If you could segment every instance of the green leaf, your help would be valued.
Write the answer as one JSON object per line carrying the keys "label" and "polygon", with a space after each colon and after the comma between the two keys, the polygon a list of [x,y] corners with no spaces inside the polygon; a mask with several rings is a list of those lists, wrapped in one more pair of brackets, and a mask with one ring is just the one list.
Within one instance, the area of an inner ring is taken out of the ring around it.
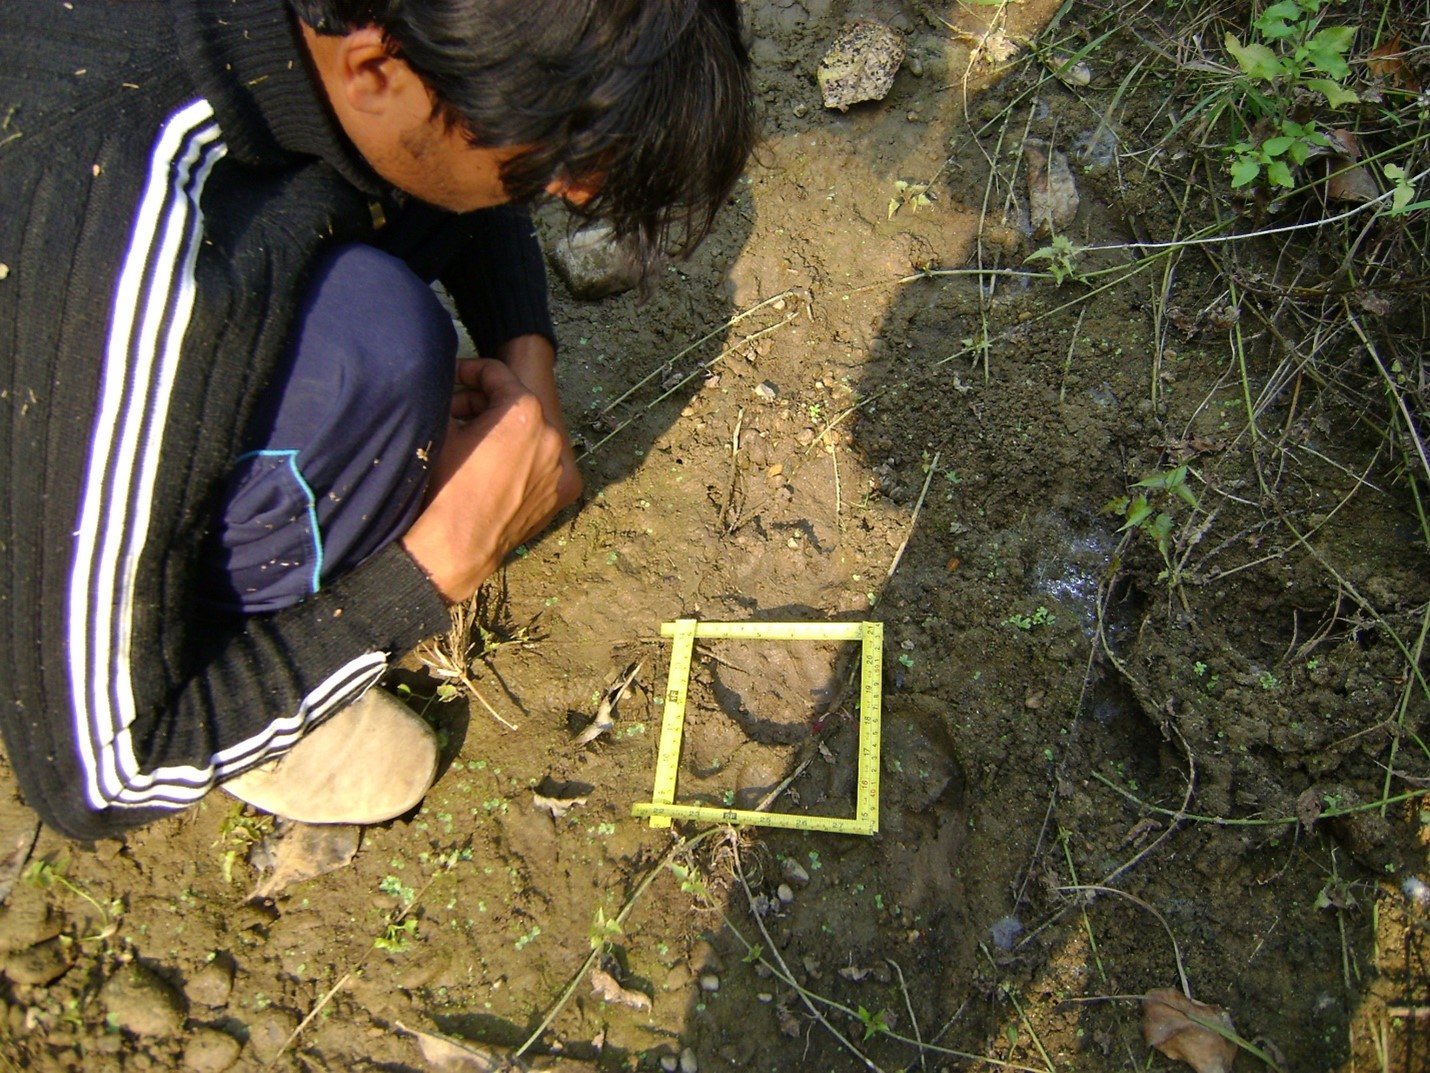
{"label": "green leaf", "polygon": [[1283,0],[1268,8],[1253,24],[1263,37],[1273,40],[1282,39],[1294,35],[1300,26],[1290,25],[1301,21],[1303,14],[1301,7],[1293,0]]}
{"label": "green leaf", "polygon": [[1267,164],[1267,174],[1268,182],[1289,189],[1295,188],[1295,182],[1289,167],[1284,161],[1277,160]]}
{"label": "green leaf", "polygon": [[1295,139],[1289,147],[1286,156],[1295,164],[1299,166],[1305,163],[1309,156],[1310,148],[1306,141],[1299,139]]}
{"label": "green leaf", "polygon": [[1237,188],[1245,186],[1255,181],[1261,170],[1261,164],[1251,156],[1243,156],[1234,161],[1231,167],[1232,188]]}
{"label": "green leaf", "polygon": [[1385,176],[1393,185],[1392,204],[1390,213],[1397,214],[1407,211],[1407,207],[1414,194],[1414,188],[1409,182],[1405,171],[1401,166],[1393,164],[1385,164],[1382,169]]}
{"label": "green leaf", "polygon": [[1125,515],[1131,502],[1130,498],[1126,496],[1119,496],[1109,501],[1102,509],[1101,513],[1106,514],[1110,514]]}
{"label": "green leaf", "polygon": [[1307,49],[1314,53],[1328,52],[1342,58],[1350,49],[1358,28],[1353,26],[1321,27],[1307,42]]}
{"label": "green leaf", "polygon": [[1285,153],[1298,139],[1283,135],[1270,138],[1263,142],[1261,147],[1265,156],[1270,158],[1279,156]]}
{"label": "green leaf", "polygon": [[1229,33],[1225,37],[1225,48],[1235,58],[1243,73],[1252,78],[1272,82],[1281,77],[1284,72],[1281,62],[1275,53],[1268,47],[1254,41],[1243,46],[1235,36]]}
{"label": "green leaf", "polygon": [[1359,97],[1354,91],[1343,86],[1335,80],[1322,78],[1305,79],[1305,86],[1321,93],[1326,99],[1329,106],[1335,108],[1359,102]]}
{"label": "green leaf", "polygon": [[1118,533],[1136,527],[1152,515],[1153,510],[1144,496],[1139,495],[1134,498],[1129,506],[1126,516],[1126,522],[1119,528]]}

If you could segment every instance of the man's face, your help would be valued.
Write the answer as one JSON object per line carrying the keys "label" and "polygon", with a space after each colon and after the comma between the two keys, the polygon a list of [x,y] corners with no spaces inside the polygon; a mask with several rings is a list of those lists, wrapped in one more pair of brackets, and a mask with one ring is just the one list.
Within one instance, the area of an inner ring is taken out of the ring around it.
{"label": "man's face", "polygon": [[[511,200],[500,179],[501,164],[520,152],[522,147],[493,148],[472,146],[460,127],[446,123],[426,85],[402,60],[389,54],[380,32],[374,27],[357,28],[342,36],[316,34],[309,26],[299,24],[315,69],[336,118],[353,145],[375,171],[390,184],[423,201],[451,211],[464,212],[504,203]],[[555,181],[548,188],[551,193],[578,204],[592,193],[582,185]]]}

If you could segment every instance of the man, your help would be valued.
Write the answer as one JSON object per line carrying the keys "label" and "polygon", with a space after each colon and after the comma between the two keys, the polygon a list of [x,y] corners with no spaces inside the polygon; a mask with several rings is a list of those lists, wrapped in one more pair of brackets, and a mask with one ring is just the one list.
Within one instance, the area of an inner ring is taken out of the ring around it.
{"label": "man", "polygon": [[[734,0],[153,0],[9,0],[0,7],[0,355],[3,425],[0,656],[11,690],[0,726],[25,798],[47,823],[73,838],[105,837],[189,805],[218,785],[267,810],[309,821],[377,822],[411,808],[432,782],[437,746],[421,721],[373,686],[396,656],[447,625],[447,603],[469,597],[510,551],[580,493],[556,393],[542,264],[529,220],[507,205],[554,193],[635,244],[646,259],[687,250],[702,237],[740,172],[753,140],[748,71]],[[444,283],[485,359],[461,364],[452,393],[453,332],[426,283]]]}

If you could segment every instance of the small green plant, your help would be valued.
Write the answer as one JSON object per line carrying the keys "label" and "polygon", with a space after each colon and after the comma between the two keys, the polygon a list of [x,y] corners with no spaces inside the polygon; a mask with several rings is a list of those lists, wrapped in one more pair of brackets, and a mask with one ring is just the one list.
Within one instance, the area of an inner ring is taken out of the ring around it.
{"label": "small green plant", "polygon": [[932,183],[919,183],[902,180],[896,180],[894,184],[896,193],[890,200],[888,205],[887,218],[892,219],[904,206],[909,206],[915,214],[922,208],[932,207],[932,199],[929,192]]}
{"label": "small green plant", "polygon": [[93,907],[99,915],[97,930],[91,934],[78,937],[79,942],[99,942],[112,936],[118,929],[117,917],[124,905],[120,899],[112,899],[103,903],[66,877],[63,873],[68,863],[64,861],[54,862],[44,859],[36,859],[26,869],[23,877],[26,883],[39,889],[48,890],[59,887],[79,897]]}
{"label": "small green plant", "polygon": [[681,890],[702,900],[709,900],[710,896],[708,888],[702,876],[695,870],[673,862],[668,866],[680,883]]}
{"label": "small green plant", "polygon": [[417,925],[416,917],[409,917],[399,922],[391,922],[387,924],[382,935],[375,938],[373,942],[374,947],[392,953],[400,953],[406,950],[409,942],[415,936]]}
{"label": "small green plant", "polygon": [[1026,632],[1031,631],[1035,628],[1049,626],[1057,622],[1056,615],[1046,607],[1041,605],[1030,614],[1013,613],[1001,623]]}
{"label": "small green plant", "polygon": [[1134,495],[1117,497],[1103,507],[1103,512],[1122,516],[1125,522],[1117,531],[1139,530],[1154,541],[1165,566],[1158,578],[1173,586],[1179,582],[1179,572],[1172,558],[1172,532],[1176,521],[1172,513],[1179,502],[1195,510],[1198,505],[1197,497],[1187,482],[1188,465],[1184,463],[1172,469],[1152,474],[1135,483],[1133,487],[1139,490]]}
{"label": "small green plant", "polygon": [[1261,689],[1269,691],[1276,689],[1279,685],[1279,680],[1276,675],[1269,671],[1264,671],[1259,674],[1257,681]]}
{"label": "small green plant", "polygon": [[856,1014],[864,1029],[863,1041],[866,1041],[876,1035],[889,1033],[891,1029],[887,1022],[885,1011],[872,1012],[860,1004],[857,1008]]}
{"label": "small green plant", "polygon": [[541,933],[541,929],[539,925],[533,925],[529,931],[518,937],[514,944],[515,949],[519,951],[523,949],[537,938]]}
{"label": "small green plant", "polygon": [[759,944],[753,944],[747,950],[741,961],[746,964],[755,964],[759,962],[763,955],[763,947]]}
{"label": "small green plant", "polygon": [[402,884],[397,876],[388,873],[380,882],[378,886],[380,892],[398,899],[405,908],[411,905],[415,898],[415,892],[413,887]]}
{"label": "small green plant", "polygon": [[1313,153],[1332,144],[1309,111],[1334,110],[1358,103],[1359,97],[1345,83],[1351,72],[1347,57],[1356,33],[1356,26],[1321,26],[1322,0],[1282,0],[1267,7],[1251,24],[1251,33],[1246,44],[1229,32],[1223,43],[1240,71],[1233,88],[1241,135],[1229,148],[1229,167],[1233,189],[1248,186],[1263,176],[1271,186],[1289,189],[1296,185],[1292,167],[1303,165]]}
{"label": "small green plant", "polygon": [[623,930],[617,919],[607,918],[602,907],[598,907],[588,934],[591,950],[602,950],[624,935]]}
{"label": "small green plant", "polygon": [[1076,245],[1064,235],[1053,235],[1049,245],[1037,249],[1026,258],[1024,262],[1046,261],[1048,272],[1052,275],[1057,286],[1070,279],[1079,282],[1085,282],[1085,278],[1078,264],[1083,248]]}

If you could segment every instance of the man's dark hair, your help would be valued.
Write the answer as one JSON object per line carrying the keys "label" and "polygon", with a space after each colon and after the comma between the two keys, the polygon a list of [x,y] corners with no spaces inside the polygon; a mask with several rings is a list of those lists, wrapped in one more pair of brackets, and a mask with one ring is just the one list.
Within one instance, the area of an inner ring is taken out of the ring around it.
{"label": "man's dark hair", "polygon": [[427,84],[447,121],[460,125],[476,146],[530,146],[503,166],[501,179],[516,202],[534,201],[552,179],[597,180],[596,195],[576,212],[612,224],[618,238],[633,241],[647,267],[659,255],[683,256],[703,238],[741,173],[756,137],[748,64],[736,0],[288,0],[300,18],[319,33],[342,34],[358,26],[378,26],[393,49]]}

